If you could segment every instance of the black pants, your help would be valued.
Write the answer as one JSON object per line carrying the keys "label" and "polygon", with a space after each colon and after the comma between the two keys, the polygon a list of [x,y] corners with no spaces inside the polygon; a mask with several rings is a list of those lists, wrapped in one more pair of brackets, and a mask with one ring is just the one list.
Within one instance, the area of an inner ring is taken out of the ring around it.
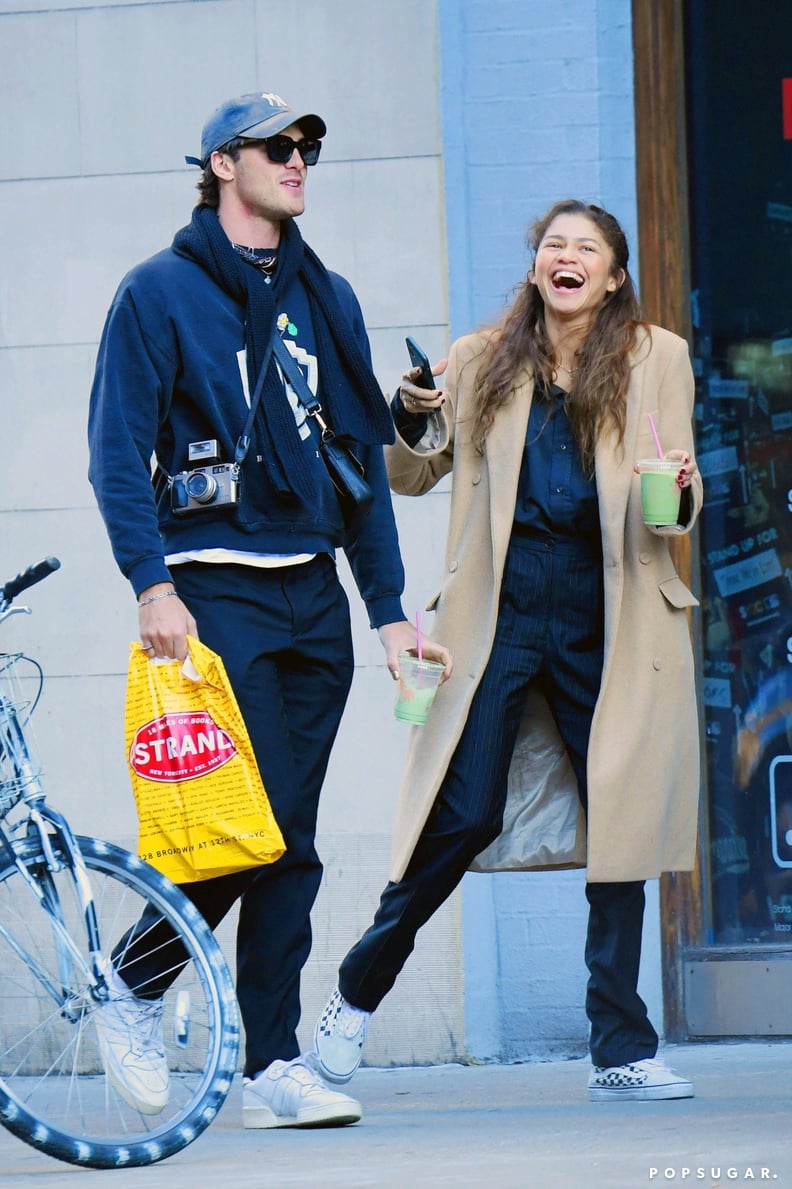
{"label": "black pants", "polygon": [[[245,1075],[253,1076],[277,1058],[289,1059],[300,1054],[295,1032],[300,1019],[300,974],[311,947],[310,913],[321,881],[322,867],[314,846],[319,794],[351,682],[354,668],[348,602],[331,559],[325,554],[306,564],[273,569],[191,563],[173,568],[178,593],[195,617],[202,642],[221,656],[245,720],[269,799],[288,850],[279,861],[252,871],[181,885],[213,929],[220,923],[237,899],[241,900],[237,933],[237,991],[246,1037]],[[147,998],[162,994],[175,976],[179,948],[174,942],[154,954],[150,931],[139,954],[126,938],[121,972],[127,984]],[[152,923],[142,918],[143,930]]]}
{"label": "black pants", "polygon": [[[602,558],[582,547],[515,538],[507,557],[494,645],[461,738],[404,877],[386,886],[372,925],[344,959],[338,977],[342,995],[357,1008],[374,1010],[393,985],[414,945],[417,932],[457,886],[475,856],[501,832],[509,768],[528,688],[536,682],[545,694],[572,763],[584,808],[587,800],[586,759],[592,717],[600,686],[603,657]],[[586,1008],[591,1027],[590,1048],[594,1065],[619,1065],[655,1055],[658,1038],[637,991],[644,906],[644,882],[588,884],[589,920],[585,957],[589,972]]]}

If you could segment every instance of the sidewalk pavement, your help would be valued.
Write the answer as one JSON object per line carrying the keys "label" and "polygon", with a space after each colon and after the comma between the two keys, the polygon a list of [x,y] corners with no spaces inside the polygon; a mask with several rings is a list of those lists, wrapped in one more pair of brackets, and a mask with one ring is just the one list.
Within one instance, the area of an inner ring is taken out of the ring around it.
{"label": "sidewalk pavement", "polygon": [[792,1189],[792,1042],[739,1042],[668,1047],[662,1051],[668,1063],[695,1081],[696,1098],[665,1102],[591,1104],[585,1096],[589,1062],[578,1060],[511,1065],[461,1066],[361,1070],[349,1088],[365,1107],[361,1124],[340,1129],[245,1131],[241,1125],[241,1078],[237,1078],[228,1100],[214,1124],[186,1150],[159,1164],[134,1170],[93,1172],[53,1161],[0,1131],[0,1186],[36,1189],[110,1189],[204,1189],[236,1189],[243,1186],[329,1187],[496,1189],[649,1189],[656,1187],[716,1189],[748,1185]]}

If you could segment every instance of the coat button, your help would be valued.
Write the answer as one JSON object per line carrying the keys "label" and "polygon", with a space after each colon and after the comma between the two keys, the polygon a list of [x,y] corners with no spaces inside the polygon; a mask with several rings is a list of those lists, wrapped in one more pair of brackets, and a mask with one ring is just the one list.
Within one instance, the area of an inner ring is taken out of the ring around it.
{"label": "coat button", "polygon": [[458,561],[452,561],[449,565],[449,572],[453,573],[457,571],[458,567]]}
{"label": "coat button", "polygon": [[639,555],[639,561],[645,565],[650,563],[651,559],[651,554],[643,550]]}
{"label": "coat button", "polygon": [[652,664],[654,670],[660,672],[662,667],[660,658],[654,657]]}
{"label": "coat button", "polygon": [[480,484],[481,476],[480,472],[476,472],[472,477],[472,485],[476,485]]}

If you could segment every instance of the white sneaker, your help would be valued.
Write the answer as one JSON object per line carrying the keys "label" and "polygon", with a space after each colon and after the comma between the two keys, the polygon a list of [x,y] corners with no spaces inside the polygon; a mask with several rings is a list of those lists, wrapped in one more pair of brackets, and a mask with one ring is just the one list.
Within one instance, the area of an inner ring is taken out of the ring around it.
{"label": "white sneaker", "polygon": [[107,979],[109,999],[97,1007],[93,1017],[96,1027],[99,1046],[107,1077],[124,1100],[143,1114],[154,1115],[162,1111],[169,1099],[169,1073],[162,1034],[163,1000],[146,1001],[135,996],[112,966],[108,964]]}
{"label": "white sneaker", "polygon": [[588,1082],[588,1096],[591,1101],[619,1100],[624,1101],[639,1101],[690,1098],[694,1096],[694,1088],[691,1082],[670,1069],[662,1059],[656,1057],[638,1061],[617,1067],[593,1067]]}
{"label": "white sneaker", "polygon": [[363,1046],[366,1038],[370,1012],[355,1008],[344,999],[339,990],[335,989],[323,1010],[314,1030],[314,1047],[311,1056],[325,1080],[335,1084],[344,1084],[350,1080],[360,1066]]}
{"label": "white sneaker", "polygon": [[350,1097],[330,1089],[302,1056],[290,1061],[277,1060],[253,1079],[245,1078],[243,1084],[243,1123],[245,1128],[263,1128],[341,1126],[357,1122],[361,1118],[362,1109],[359,1103]]}

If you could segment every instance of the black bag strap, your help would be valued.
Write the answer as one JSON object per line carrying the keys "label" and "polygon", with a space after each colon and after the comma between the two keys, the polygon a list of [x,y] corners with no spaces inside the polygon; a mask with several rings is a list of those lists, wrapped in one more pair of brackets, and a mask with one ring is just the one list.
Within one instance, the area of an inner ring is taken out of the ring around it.
{"label": "black bag strap", "polygon": [[296,361],[286,346],[280,335],[275,337],[273,350],[281,369],[286,376],[304,408],[307,415],[314,418],[321,432],[322,440],[326,442],[335,437],[334,431],[326,422],[322,416],[322,405],[310,389],[305,378]]}

